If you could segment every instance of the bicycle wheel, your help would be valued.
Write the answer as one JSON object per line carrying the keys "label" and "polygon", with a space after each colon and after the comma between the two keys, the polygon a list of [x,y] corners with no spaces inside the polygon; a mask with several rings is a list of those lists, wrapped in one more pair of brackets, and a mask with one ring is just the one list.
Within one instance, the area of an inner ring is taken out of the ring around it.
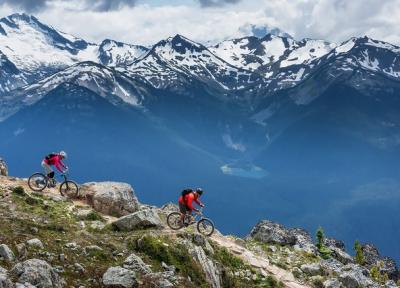
{"label": "bicycle wheel", "polygon": [[48,179],[44,174],[40,173],[35,173],[29,177],[28,181],[28,185],[33,191],[40,192],[44,190],[47,186],[48,182]]}
{"label": "bicycle wheel", "polygon": [[203,218],[197,222],[197,228],[198,232],[206,236],[211,236],[213,233],[215,228],[213,223],[210,219],[206,218]]}
{"label": "bicycle wheel", "polygon": [[182,228],[183,226],[183,224],[181,220],[181,213],[177,212],[171,212],[167,217],[167,223],[170,228],[174,230],[178,230]]}
{"label": "bicycle wheel", "polygon": [[68,198],[76,198],[78,195],[79,188],[77,184],[74,181],[68,180],[61,183],[60,188],[60,194]]}

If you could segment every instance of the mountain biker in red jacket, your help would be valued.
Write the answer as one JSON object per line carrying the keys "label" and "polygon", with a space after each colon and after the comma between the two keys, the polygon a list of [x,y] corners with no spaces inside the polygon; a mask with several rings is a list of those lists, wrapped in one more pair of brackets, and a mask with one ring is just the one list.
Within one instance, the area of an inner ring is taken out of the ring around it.
{"label": "mountain biker in red jacket", "polygon": [[53,180],[55,174],[51,166],[54,166],[60,173],[64,173],[65,172],[63,169],[67,170],[68,168],[63,162],[62,160],[67,159],[67,153],[64,151],[62,151],[58,153],[52,153],[46,156],[43,160],[41,164],[44,169],[46,175],[52,180]]}
{"label": "mountain biker in red jacket", "polygon": [[203,191],[201,188],[197,188],[196,190],[189,193],[184,196],[180,196],[178,201],[179,203],[179,207],[181,214],[181,218],[182,222],[184,222],[186,214],[191,215],[192,211],[199,212],[199,210],[193,206],[193,201],[201,207],[204,207],[204,205],[199,199],[203,193]]}

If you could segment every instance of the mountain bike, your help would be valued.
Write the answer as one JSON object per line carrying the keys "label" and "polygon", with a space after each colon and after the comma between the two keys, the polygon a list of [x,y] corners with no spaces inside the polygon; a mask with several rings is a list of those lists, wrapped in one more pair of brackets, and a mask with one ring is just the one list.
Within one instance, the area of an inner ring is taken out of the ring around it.
{"label": "mountain bike", "polygon": [[[39,192],[43,191],[46,187],[51,188],[56,187],[57,183],[56,179],[50,178],[43,173],[37,172],[30,176],[28,180],[28,186],[34,191]],[[79,188],[77,183],[71,180],[68,180],[68,171],[66,171],[60,175],[63,180],[59,187],[59,191],[61,195],[70,198],[75,198],[78,196]]]}
{"label": "mountain bike", "polygon": [[170,213],[167,217],[167,223],[170,228],[174,230],[178,230],[184,227],[198,223],[197,224],[197,228],[198,232],[206,236],[211,236],[215,229],[214,224],[212,220],[204,217],[202,212],[203,208],[199,208],[201,209],[193,216],[185,213],[184,221],[182,223],[181,212],[174,212]]}

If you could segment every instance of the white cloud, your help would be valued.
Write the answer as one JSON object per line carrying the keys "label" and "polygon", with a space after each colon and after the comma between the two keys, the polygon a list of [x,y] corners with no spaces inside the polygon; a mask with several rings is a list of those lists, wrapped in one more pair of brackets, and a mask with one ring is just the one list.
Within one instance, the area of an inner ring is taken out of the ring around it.
{"label": "white cloud", "polygon": [[[150,45],[162,39],[179,33],[199,42],[213,41],[238,35],[238,28],[248,23],[262,25],[276,26],[297,38],[318,38],[336,42],[344,41],[353,36],[368,36],[400,45],[400,34],[396,31],[400,24],[400,0],[356,0],[352,1],[342,0],[258,0],[234,1],[229,5],[218,5],[204,8],[192,1],[187,1],[187,4],[161,4],[155,5],[143,4],[143,1],[137,1],[135,6],[122,6],[112,11],[104,12],[83,9],[82,1],[74,0],[69,1],[59,0],[54,0],[42,11],[35,13],[38,18],[61,30],[89,40],[93,42],[99,42],[106,38],[110,38],[131,43]],[[5,16],[12,12],[18,12],[3,4],[0,8],[0,15]]]}

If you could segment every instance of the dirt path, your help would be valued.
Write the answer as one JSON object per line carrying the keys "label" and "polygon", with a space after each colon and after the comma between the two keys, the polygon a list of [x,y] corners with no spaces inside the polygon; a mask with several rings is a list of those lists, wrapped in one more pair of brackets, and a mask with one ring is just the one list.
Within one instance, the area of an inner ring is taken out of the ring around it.
{"label": "dirt path", "polygon": [[295,278],[292,273],[269,263],[268,259],[267,259],[255,254],[251,251],[239,245],[232,240],[227,237],[217,233],[211,236],[212,241],[213,240],[221,246],[226,248],[230,251],[235,254],[245,262],[255,268],[260,270],[261,274],[265,275],[272,274],[275,278],[283,283],[285,287],[294,288],[307,288],[311,287],[304,284],[300,284]]}

